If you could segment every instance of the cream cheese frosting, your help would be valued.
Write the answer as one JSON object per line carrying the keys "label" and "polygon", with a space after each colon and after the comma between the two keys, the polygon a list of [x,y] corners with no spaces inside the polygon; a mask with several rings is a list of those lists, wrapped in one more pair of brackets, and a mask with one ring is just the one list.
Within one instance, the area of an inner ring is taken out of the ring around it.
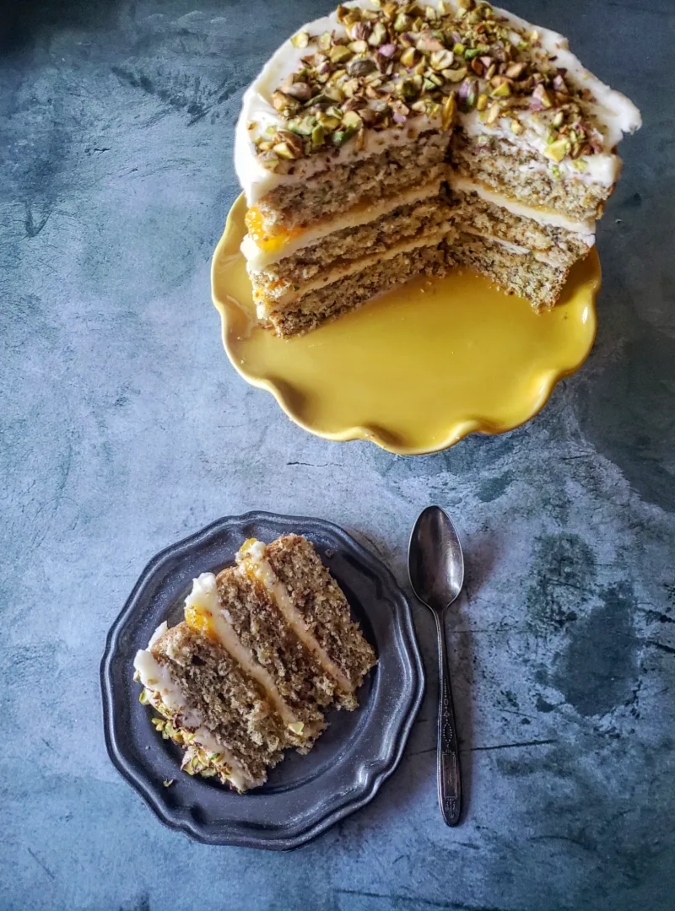
{"label": "cream cheese frosting", "polygon": [[289,625],[307,649],[312,652],[325,672],[330,675],[342,690],[349,693],[354,691],[354,687],[350,681],[330,658],[314,636],[309,630],[301,614],[295,606],[286,588],[276,575],[268,559],[266,546],[263,542],[252,539],[244,544],[236,556],[237,563],[244,568],[248,568],[252,573],[264,586]]}
{"label": "cream cheese frosting", "polygon": [[164,623],[156,630],[151,639],[147,650],[138,650],[134,660],[134,668],[138,673],[140,681],[151,693],[156,693],[163,704],[173,714],[180,714],[187,728],[197,728],[203,723],[203,719],[194,707],[188,706],[181,687],[170,672],[169,668],[159,662],[152,653],[151,647],[166,630],[168,624]]}
{"label": "cream cheese frosting", "polygon": [[[359,151],[353,141],[329,156],[319,155],[296,163],[293,174],[280,174],[267,170],[258,159],[252,139],[270,127],[282,128],[284,120],[272,105],[272,94],[289,74],[295,71],[308,50],[295,47],[290,37],[280,47],[265,65],[243,96],[241,113],[236,127],[234,156],[235,170],[249,206],[253,205],[274,188],[282,184],[295,184],[332,165],[367,157],[395,144],[407,144],[423,131],[438,126],[437,120],[421,117],[405,131],[396,130],[367,133],[365,146]],[[329,15],[313,21],[304,28],[314,35],[333,31],[339,34],[346,34],[344,27],[338,23],[336,10]],[[376,9],[371,0],[353,0],[344,5]],[[256,124],[254,131],[249,128],[249,124]]]}
{"label": "cream cheese frosting", "polygon": [[595,221],[588,221],[576,220],[564,214],[554,210],[541,207],[526,205],[510,197],[497,193],[479,182],[452,173],[448,179],[451,189],[466,193],[475,193],[483,200],[494,204],[509,211],[515,215],[535,221],[540,225],[559,228],[582,235],[590,247],[594,242]]}
{"label": "cream cheese frosting", "polygon": [[487,232],[475,229],[469,226],[462,226],[462,233],[478,237],[485,240],[495,243],[501,246],[510,253],[520,255],[531,257],[538,261],[551,266],[555,268],[560,267],[560,257],[553,254],[535,250],[514,243],[493,235]]}
{"label": "cream cheese frosting", "polygon": [[313,279],[304,283],[301,289],[287,281],[281,282],[272,303],[267,300],[256,300],[257,319],[266,320],[270,314],[290,305],[299,297],[327,286],[376,264],[388,261],[403,253],[408,253],[425,246],[435,246],[443,241],[452,239],[456,232],[454,227],[445,226],[427,234],[417,235],[411,239],[398,242],[385,252],[368,255],[331,268],[323,271]]}
{"label": "cream cheese frosting", "polygon": [[302,733],[305,726],[284,700],[269,672],[255,660],[250,651],[241,642],[233,626],[227,610],[222,607],[217,585],[217,577],[212,573],[203,573],[193,581],[193,587],[185,602],[185,614],[188,625],[212,636],[220,643],[246,673],[260,685],[278,712],[283,722],[297,734]]}
{"label": "cream cheese frosting", "polygon": [[255,242],[250,234],[246,235],[241,245],[242,252],[247,260],[247,268],[250,273],[261,271],[272,264],[295,254],[298,250],[316,243],[325,237],[348,228],[355,228],[373,221],[397,208],[437,196],[440,191],[441,178],[385,199],[381,203],[361,208],[351,209],[347,214],[313,225],[282,245],[276,250],[262,250]]}

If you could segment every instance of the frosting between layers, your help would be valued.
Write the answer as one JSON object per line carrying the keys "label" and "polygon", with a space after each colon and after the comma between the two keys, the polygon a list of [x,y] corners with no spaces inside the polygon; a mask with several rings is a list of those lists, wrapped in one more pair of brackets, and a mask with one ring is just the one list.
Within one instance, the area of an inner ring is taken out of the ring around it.
{"label": "frosting between layers", "polygon": [[196,728],[203,724],[203,717],[195,708],[188,705],[180,685],[170,672],[169,668],[157,660],[150,650],[152,646],[166,630],[167,626],[164,622],[155,632],[150,642],[149,650],[139,650],[134,660],[134,667],[138,672],[142,684],[149,690],[156,693],[168,710],[174,714],[180,714],[186,727],[191,728]]}
{"label": "frosting between layers", "polygon": [[[266,170],[257,158],[252,138],[269,127],[283,128],[283,119],[271,104],[271,94],[299,64],[307,49],[294,47],[290,39],[281,45],[245,93],[235,138],[235,168],[250,207],[277,185],[298,183],[329,166],[366,157],[386,146],[413,141],[424,130],[441,128],[440,117],[430,117],[424,114],[409,118],[406,124],[377,132],[365,130],[365,146],[359,149],[354,138],[333,154],[317,154],[294,162],[293,173],[285,174]],[[578,180],[612,186],[619,174],[620,159],[612,152],[623,133],[632,132],[642,124],[639,111],[624,95],[612,89],[588,71],[571,51],[565,37],[551,30],[537,27],[542,51],[531,51],[534,63],[543,51],[556,56],[556,65],[566,68],[570,84],[590,90],[596,100],[586,104],[602,125],[605,133],[602,151],[573,161],[566,159],[557,164],[561,175]],[[541,154],[546,147],[545,126],[532,117],[523,120],[524,132],[518,137],[499,120],[489,125],[482,121],[476,111],[459,114],[459,125],[472,135],[482,133],[505,138],[518,148],[529,149]],[[329,30],[344,36],[346,32],[334,13],[308,24],[305,28],[313,35]],[[531,23],[502,9],[494,8],[515,29],[530,32],[536,28]],[[352,0],[344,6],[377,9],[371,0]],[[428,0],[426,4],[438,10],[440,0]],[[543,160],[535,165],[546,171],[550,164]],[[256,124],[254,131],[248,130],[251,122]]]}
{"label": "frosting between layers", "polygon": [[194,743],[210,753],[220,755],[228,767],[227,777],[238,790],[255,787],[263,783],[249,775],[226,746],[218,740],[204,724],[205,720],[201,713],[193,706],[189,706],[180,685],[170,672],[169,668],[159,662],[151,652],[151,647],[167,629],[166,621],[158,627],[151,639],[147,650],[139,650],[134,660],[134,667],[138,672],[140,681],[151,695],[151,702],[154,695],[173,716],[180,715],[180,727],[190,730],[194,735]]}
{"label": "frosting between layers", "polygon": [[557,227],[583,236],[590,247],[594,242],[594,232],[595,222],[576,220],[564,214],[551,209],[526,205],[511,197],[496,193],[479,182],[457,175],[451,175],[448,182],[453,190],[465,193],[475,193],[482,199],[503,208],[520,217],[532,220],[544,226]]}
{"label": "frosting between layers", "polygon": [[203,573],[198,578],[193,580],[193,587],[185,602],[185,618],[189,626],[196,631],[204,633],[217,640],[240,666],[244,672],[261,686],[279,714],[283,722],[297,735],[301,734],[305,726],[284,700],[269,672],[254,658],[250,651],[241,642],[229,619],[227,610],[222,606],[217,586],[216,576],[212,573]]}
{"label": "frosting between layers", "polygon": [[518,255],[526,255],[531,257],[544,264],[549,265],[555,268],[561,268],[560,262],[554,257],[549,256],[545,253],[521,246],[489,234],[467,226],[458,226],[461,233],[478,237],[498,244],[505,248],[508,252]]}
{"label": "frosting between layers", "polygon": [[237,563],[246,571],[250,571],[265,587],[286,620],[306,648],[314,654],[323,669],[345,692],[352,693],[354,688],[350,681],[330,658],[317,640],[307,628],[304,619],[293,603],[286,588],[276,575],[266,555],[266,547],[264,543],[250,538],[242,547],[236,556]]}
{"label": "frosting between layers", "polygon": [[434,246],[455,233],[454,226],[448,225],[429,234],[418,236],[391,247],[385,252],[363,257],[340,266],[320,273],[316,278],[309,282],[304,283],[301,288],[290,285],[285,292],[272,300],[266,295],[264,300],[256,299],[256,305],[258,319],[265,319],[269,313],[278,311],[304,295],[332,284],[348,276],[362,271],[370,266],[386,262],[400,254],[408,252],[423,246]]}
{"label": "frosting between layers", "polygon": [[[254,275],[330,235],[347,228],[360,226],[372,222],[399,207],[438,196],[442,180],[439,179],[388,199],[377,205],[352,209],[344,216],[325,221],[303,232],[271,253],[263,251],[248,233],[241,243],[241,249],[247,261],[247,271]],[[580,235],[587,243],[589,247],[593,245],[595,221],[576,220],[556,210],[523,204],[514,198],[496,192],[477,181],[458,175],[449,170],[447,181],[453,190],[464,193],[475,193],[484,200],[507,210],[516,216],[532,220],[543,226],[556,227]]]}
{"label": "frosting between layers", "polygon": [[268,252],[262,250],[249,233],[245,236],[241,245],[242,252],[247,260],[247,266],[249,273],[259,272],[276,262],[293,255],[299,250],[312,245],[329,235],[347,228],[361,226],[377,219],[399,207],[417,202],[437,195],[440,191],[441,177],[431,182],[383,200],[380,204],[353,208],[344,216],[330,219],[312,226],[286,243],[282,243],[277,250]]}

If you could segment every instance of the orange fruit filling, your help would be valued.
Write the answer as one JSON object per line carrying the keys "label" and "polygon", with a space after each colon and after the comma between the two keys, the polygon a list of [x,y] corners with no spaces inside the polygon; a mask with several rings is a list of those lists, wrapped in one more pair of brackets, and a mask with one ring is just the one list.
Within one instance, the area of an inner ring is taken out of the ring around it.
{"label": "orange fruit filling", "polygon": [[280,250],[290,242],[304,233],[304,228],[300,227],[289,229],[279,226],[269,230],[265,230],[262,212],[255,206],[248,209],[245,220],[249,234],[260,249],[265,252],[276,252]]}
{"label": "orange fruit filling", "polygon": [[207,636],[213,639],[217,638],[210,612],[198,608],[194,605],[191,605],[185,609],[185,622],[193,631],[202,633]]}

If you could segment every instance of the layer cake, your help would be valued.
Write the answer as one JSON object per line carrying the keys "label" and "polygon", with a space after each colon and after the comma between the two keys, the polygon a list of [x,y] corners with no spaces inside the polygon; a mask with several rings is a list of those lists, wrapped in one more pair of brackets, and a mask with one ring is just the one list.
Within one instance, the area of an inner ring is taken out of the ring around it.
{"label": "layer cake", "polygon": [[618,179],[621,163],[615,151],[622,134],[640,127],[640,114],[632,103],[591,74],[570,51],[565,37],[482,2],[471,0],[431,0],[424,4],[402,0],[356,0],[302,28],[280,47],[245,94],[236,133],[235,166],[247,199],[247,234],[242,244],[259,320],[283,337],[304,332],[417,275],[441,275],[457,265],[473,267],[508,291],[526,297],[537,310],[556,304],[571,266],[594,246],[595,225]]}

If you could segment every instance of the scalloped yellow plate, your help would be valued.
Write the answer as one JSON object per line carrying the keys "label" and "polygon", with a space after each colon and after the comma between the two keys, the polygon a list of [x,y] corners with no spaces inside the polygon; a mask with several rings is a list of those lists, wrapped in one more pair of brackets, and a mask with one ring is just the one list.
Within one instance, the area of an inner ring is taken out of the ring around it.
{"label": "scalloped yellow plate", "polygon": [[494,434],[511,430],[534,416],[545,404],[557,380],[579,369],[591,351],[596,329],[595,299],[600,285],[600,263],[595,250],[572,270],[560,304],[550,311],[537,315],[525,300],[502,293],[483,278],[468,271],[454,272],[442,280],[416,280],[302,337],[283,340],[256,325],[250,284],[239,247],[244,234],[245,201],[241,196],[232,207],[212,264],[212,290],[214,302],[221,315],[224,347],[234,367],[250,383],[271,392],[287,415],[306,430],[332,440],[366,439],[394,453],[410,455],[442,451],[473,431]]}

